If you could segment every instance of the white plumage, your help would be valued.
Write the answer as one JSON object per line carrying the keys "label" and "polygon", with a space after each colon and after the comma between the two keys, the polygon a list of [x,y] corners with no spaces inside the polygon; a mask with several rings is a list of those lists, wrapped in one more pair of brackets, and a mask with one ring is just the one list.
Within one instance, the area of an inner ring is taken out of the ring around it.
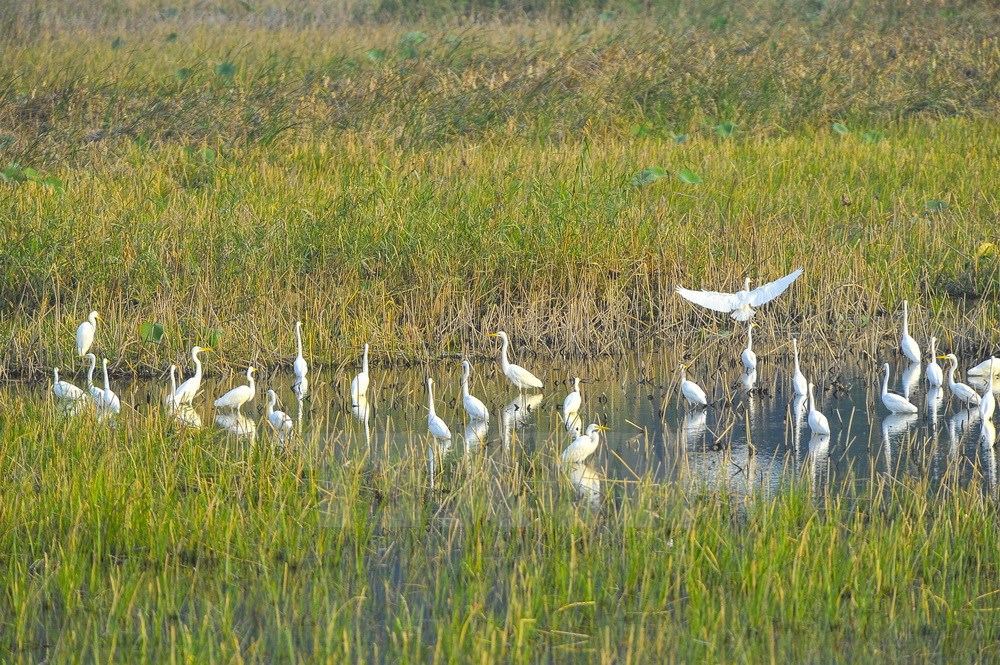
{"label": "white plumage", "polygon": [[86,358],[91,361],[88,369],[87,380],[87,387],[93,399],[96,406],[100,407],[103,401],[103,390],[94,385],[93,380],[93,376],[96,366],[96,356],[92,353],[87,353]]}
{"label": "white plumage", "polygon": [[87,319],[78,326],[76,334],[76,345],[78,356],[83,357],[87,354],[95,338],[97,322],[100,318],[97,311],[91,311]]}
{"label": "white plumage", "polygon": [[351,384],[351,389],[352,403],[358,403],[359,398],[366,395],[369,385],[369,345],[366,343],[364,347],[362,362],[362,371],[355,376]]}
{"label": "white plumage", "polygon": [[214,402],[215,408],[240,410],[243,405],[253,399],[255,395],[255,382],[252,374],[257,371],[255,367],[249,366],[246,375],[248,384],[239,386],[230,390]]}
{"label": "white plumage", "polygon": [[921,363],[921,355],[919,347],[915,339],[909,334],[908,325],[908,301],[904,300],[903,305],[903,320],[900,347],[902,354],[912,363]]}
{"label": "white plumage", "polygon": [[807,380],[802,372],[801,373],[797,344],[797,340],[792,337],[794,364],[793,385],[793,389],[796,395],[803,397],[807,396],[808,386]]}
{"label": "white plumage", "polygon": [[573,390],[564,398],[563,407],[563,414],[564,424],[571,424],[575,421],[580,408],[582,405],[582,397],[580,391],[580,379],[575,377],[573,383]]}
{"label": "white plumage", "polygon": [[469,378],[472,370],[471,363],[467,360],[463,360],[462,365],[463,371],[461,381],[461,387],[463,399],[463,405],[471,420],[488,421],[489,417],[489,412],[483,402],[471,394],[469,390]]}
{"label": "white plumage", "polygon": [[305,378],[308,372],[308,366],[303,354],[301,335],[301,321],[296,321],[295,329],[297,348],[297,356],[293,364],[293,371],[298,380],[301,381]]}
{"label": "white plumage", "polygon": [[504,331],[489,334],[492,337],[498,337],[502,340],[501,358],[501,368],[503,372],[515,387],[522,391],[530,388],[539,389],[544,387],[544,383],[529,371],[518,365],[510,363],[508,359],[508,353],[509,341],[507,335]]}
{"label": "white plumage", "polygon": [[884,376],[882,384],[881,398],[884,405],[889,411],[895,414],[914,414],[918,412],[918,408],[903,396],[888,391],[888,384],[890,367],[888,363],[884,363]]}
{"label": "white plumage", "polygon": [[451,440],[451,435],[450,430],[443,420],[435,413],[433,394],[433,380],[429,376],[427,380],[429,413],[428,414],[428,430],[431,436],[437,439]]}
{"label": "white plumage", "polygon": [[[987,379],[984,391],[981,396],[979,404],[980,419],[984,422],[992,418],[995,408],[995,397],[992,391],[992,381]],[[993,367],[992,362],[988,370],[988,376],[993,377]]]}
{"label": "white plumage", "polygon": [[955,354],[950,353],[938,358],[942,359],[946,359],[950,361],[948,380],[948,386],[953,395],[961,402],[970,405],[978,405],[980,402],[980,395],[970,386],[964,383],[954,381],[958,360]]}
{"label": "white plumage", "polygon": [[174,394],[174,404],[177,406],[186,405],[190,405],[198,393],[200,389],[202,381],[203,371],[201,362],[198,356],[199,353],[204,352],[211,351],[211,347],[206,347],[194,346],[191,351],[192,360],[195,366],[195,370],[194,374],[177,388]]}
{"label": "white plumage", "polygon": [[108,358],[102,359],[104,386],[101,404],[99,406],[102,412],[110,412],[113,414],[120,414],[121,406],[119,397],[111,390],[108,375]]}
{"label": "white plumage", "polygon": [[681,382],[680,386],[682,395],[691,406],[707,406],[707,397],[703,389],[694,382],[686,378],[686,365],[680,364],[681,376]]}
{"label": "white plumage", "polygon": [[575,439],[562,453],[562,462],[566,465],[581,463],[591,456],[596,450],[599,444],[600,440],[599,432],[609,429],[604,426],[596,424],[590,424],[586,429],[585,433]]}
{"label": "white plumage", "polygon": [[294,428],[294,424],[292,418],[284,412],[274,408],[277,403],[277,396],[274,390],[270,389],[267,393],[268,397],[268,401],[266,411],[267,418],[271,426],[278,435],[279,440],[286,440],[292,436]]}
{"label": "white plumage", "polygon": [[70,401],[75,401],[85,397],[86,393],[78,387],[68,382],[60,380],[58,367],[53,369],[54,376],[53,393],[58,399]]}
{"label": "white plumage", "polygon": [[992,356],[991,357],[983,361],[977,365],[971,368],[967,372],[968,376],[987,376],[990,372],[994,362],[997,369],[1000,369],[1000,359]]}
{"label": "white plumage", "polygon": [[815,435],[830,436],[830,429],[828,419],[815,407],[814,385],[809,382],[808,387],[809,407],[808,422],[811,432]]}
{"label": "white plumage", "polygon": [[936,349],[936,338],[932,336],[930,342],[930,360],[926,369],[926,375],[929,385],[938,387],[943,384],[943,370],[937,362]]}
{"label": "white plumage", "polygon": [[747,373],[755,371],[757,366],[757,357],[752,348],[752,330],[755,324],[749,323],[747,329],[747,346],[743,351],[741,355],[741,361]]}
{"label": "white plumage", "polygon": [[732,318],[738,321],[747,321],[755,315],[754,307],[759,307],[774,299],[782,293],[804,272],[800,268],[779,279],[763,285],[751,291],[750,286],[750,279],[746,278],[743,289],[735,293],[731,293],[708,291],[697,291],[686,289],[680,286],[676,287],[676,292],[687,300],[701,306],[711,310],[730,314]]}

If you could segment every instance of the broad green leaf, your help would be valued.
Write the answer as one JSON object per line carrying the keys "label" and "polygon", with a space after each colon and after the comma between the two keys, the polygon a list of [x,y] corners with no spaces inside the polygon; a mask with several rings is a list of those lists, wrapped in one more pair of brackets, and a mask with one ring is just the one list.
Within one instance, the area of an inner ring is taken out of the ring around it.
{"label": "broad green leaf", "polygon": [[181,68],[176,71],[174,75],[179,81],[183,81],[189,78],[194,71],[190,68]]}
{"label": "broad green leaf", "polygon": [[843,124],[835,121],[832,125],[832,130],[838,134],[843,135],[847,135],[849,132],[848,128]]}
{"label": "broad green leaf", "polygon": [[202,161],[206,164],[212,164],[216,161],[217,157],[217,153],[213,148],[205,147],[201,152]]}
{"label": "broad green leaf", "polygon": [[721,138],[728,138],[735,132],[736,124],[730,121],[726,121],[715,126],[714,129],[715,133]]}
{"label": "broad green leaf", "polygon": [[116,37],[111,44],[111,48],[114,50],[118,50],[124,44],[124,40],[120,37]]}
{"label": "broad green leaf", "polygon": [[45,186],[49,187],[58,192],[64,191],[63,184],[61,180],[53,176],[49,176],[42,178],[39,182]]}
{"label": "broad green leaf", "polygon": [[631,185],[638,187],[644,187],[658,180],[667,176],[667,172],[661,167],[656,166],[654,167],[647,167],[635,175],[631,180]]}
{"label": "broad green leaf", "polygon": [[217,348],[221,339],[222,331],[216,328],[206,328],[203,333],[203,338],[207,343],[207,345],[213,348]]}
{"label": "broad green leaf", "polygon": [[174,42],[176,41],[178,36],[176,32],[172,32],[167,35],[165,39],[168,43],[170,42]]}
{"label": "broad green leaf", "polygon": [[978,246],[975,256],[977,260],[983,257],[995,257],[1000,256],[1000,250],[993,242],[983,242]]}
{"label": "broad green leaf", "polygon": [[160,323],[150,322],[144,322],[140,328],[140,337],[143,342],[159,343],[164,334],[164,328]]}
{"label": "broad green leaf", "polygon": [[235,65],[230,62],[226,61],[217,65],[214,70],[217,75],[224,78],[232,78],[236,71]]}
{"label": "broad green leaf", "polygon": [[379,62],[384,60],[386,54],[383,49],[370,49],[365,52],[365,54],[371,61],[375,62]]}
{"label": "broad green leaf", "polygon": [[948,201],[936,199],[926,200],[924,205],[925,209],[929,212],[940,212],[948,208]]}
{"label": "broad green leaf", "polygon": [[877,130],[871,130],[862,134],[861,138],[864,142],[869,143],[876,143],[884,139],[884,132]]}
{"label": "broad green leaf", "polygon": [[681,182],[692,185],[700,184],[704,181],[697,173],[691,170],[685,168],[680,170],[678,177]]}
{"label": "broad green leaf", "polygon": [[675,143],[681,143],[685,142],[687,138],[687,134],[672,134],[672,138]]}

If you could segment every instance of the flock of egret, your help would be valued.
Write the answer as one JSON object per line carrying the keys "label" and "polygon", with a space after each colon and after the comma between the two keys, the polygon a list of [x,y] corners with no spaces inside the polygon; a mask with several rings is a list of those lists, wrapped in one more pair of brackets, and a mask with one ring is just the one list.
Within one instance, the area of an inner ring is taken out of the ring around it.
{"label": "flock of egret", "polygon": [[[754,310],[780,295],[803,273],[799,269],[786,276],[752,290],[748,278],[742,290],[735,293],[689,290],[677,286],[677,293],[689,301],[712,310],[729,313],[734,320],[747,323],[747,344],[741,355],[744,386],[750,389],[755,384],[758,358],[753,349]],[[572,440],[561,456],[566,465],[579,465],[594,453],[600,442],[600,432],[609,428],[595,422],[583,429],[580,414],[583,403],[578,376],[562,404],[562,420]],[[937,356],[937,339],[930,337],[930,359],[925,372],[928,383],[933,387],[945,385],[945,375],[937,360],[949,360],[947,385],[959,402],[970,407],[977,406],[985,426],[992,416],[995,403],[990,379],[982,393],[954,379],[959,359],[953,354]],[[87,377],[89,395],[101,418],[119,414],[122,402],[111,388],[108,376],[108,359],[102,359],[103,388],[92,383],[97,359],[89,350],[94,341],[100,316],[93,311],[76,331],[77,355],[90,361]],[[170,388],[164,401],[168,412],[185,422],[200,421],[192,406],[202,388],[203,368],[200,354],[212,351],[210,347],[195,346],[190,350],[194,373],[177,386],[180,371],[176,365],[170,365]],[[830,437],[830,422],[817,407],[814,386],[801,371],[797,340],[792,338],[794,369],[792,383],[797,408],[808,408],[808,423],[814,437]],[[524,392],[541,390],[545,384],[533,373],[509,360],[509,339],[504,331],[489,334],[501,341],[499,357],[501,371],[523,398]],[[241,408],[256,398],[255,367],[249,366],[246,373],[246,383],[230,390],[213,402],[216,410],[230,413],[216,418],[225,427],[226,418],[242,419]],[[462,407],[471,423],[486,425],[490,415],[485,403],[470,393],[469,382],[473,367],[468,360],[461,360],[461,384]],[[294,430],[294,420],[278,408],[277,394],[272,390],[267,390],[266,419],[281,440],[289,438]],[[881,401],[892,414],[917,414],[918,408],[904,395],[888,391],[890,367],[887,362],[883,368]],[[440,442],[451,441],[451,430],[435,409],[433,379],[427,378],[428,419],[427,428],[429,435]],[[711,406],[705,391],[687,375],[687,366],[680,364],[680,393],[690,408],[701,409]],[[297,355],[293,364],[295,379],[293,390],[301,400],[308,392],[308,364],[302,353],[301,321],[295,323]],[[369,388],[369,344],[364,344],[361,370],[351,381],[352,405],[367,404],[366,394]],[[918,371],[922,358],[919,346],[908,330],[908,303],[904,300],[900,350]],[[60,400],[76,404],[87,401],[87,392],[60,378],[58,368],[54,368],[53,394]],[[994,376],[993,362],[997,359],[992,358],[969,370],[969,376]]]}

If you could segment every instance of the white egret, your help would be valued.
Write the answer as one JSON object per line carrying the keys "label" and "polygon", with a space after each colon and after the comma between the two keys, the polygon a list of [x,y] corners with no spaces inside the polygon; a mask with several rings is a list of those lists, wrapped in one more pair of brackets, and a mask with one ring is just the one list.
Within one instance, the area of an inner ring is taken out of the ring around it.
{"label": "white egret", "polygon": [[579,410],[582,404],[582,397],[580,391],[580,379],[574,376],[573,389],[564,399],[563,406],[563,413],[564,425],[568,428],[577,426],[578,414]]}
{"label": "white egret", "polygon": [[235,409],[238,413],[244,404],[252,400],[255,396],[256,391],[255,381],[252,375],[258,370],[251,365],[246,372],[246,377],[249,384],[238,386],[230,390],[221,397],[215,400],[214,404],[216,408],[225,409]]}
{"label": "white egret", "polygon": [[489,421],[489,412],[484,403],[470,393],[469,388],[469,378],[472,370],[471,363],[467,360],[463,360],[461,364],[463,369],[461,381],[461,387],[463,399],[463,405],[471,420]]}
{"label": "white egret", "polygon": [[97,311],[91,311],[87,319],[78,326],[76,334],[76,344],[77,352],[79,357],[84,357],[87,353],[93,343],[95,336],[97,323],[100,318]]}
{"label": "white egret", "polygon": [[362,371],[355,376],[351,384],[351,394],[353,403],[357,403],[359,398],[366,395],[369,385],[369,345],[365,343],[362,361]]}
{"label": "white egret", "polygon": [[912,363],[921,363],[921,355],[919,347],[915,339],[909,334],[908,325],[908,301],[903,300],[903,315],[902,332],[900,344],[900,348],[903,355]]}
{"label": "white egret", "polygon": [[111,390],[108,375],[108,359],[103,357],[102,361],[103,371],[104,387],[102,399],[102,403],[99,405],[102,411],[109,411],[114,414],[119,414],[121,410],[121,405],[119,397]]}
{"label": "white egret", "polygon": [[586,429],[585,433],[575,439],[562,453],[562,461],[564,465],[568,465],[582,463],[596,451],[600,441],[600,437],[599,432],[610,429],[600,424],[590,424]]}
{"label": "white egret", "polygon": [[86,357],[90,362],[87,375],[87,387],[93,399],[96,406],[100,407],[103,400],[103,390],[94,385],[93,380],[93,374],[96,368],[96,356],[92,353],[87,353]]}
{"label": "white egret", "polygon": [[741,361],[747,373],[754,372],[757,366],[757,356],[752,348],[752,329],[757,324],[749,323],[747,329],[747,346],[743,351],[741,355]]}
{"label": "white egret", "polygon": [[732,318],[738,321],[747,321],[754,316],[755,312],[751,307],[759,307],[774,299],[782,293],[804,272],[799,268],[788,275],[772,282],[763,285],[751,291],[750,286],[750,279],[746,278],[743,289],[735,293],[731,293],[708,291],[695,291],[686,289],[680,286],[676,286],[676,292],[684,298],[689,301],[711,310],[730,314]]}
{"label": "white egret", "polygon": [[179,405],[176,400],[176,394],[177,390],[176,379],[177,366],[175,364],[171,364],[170,369],[170,390],[166,397],[165,401],[167,409],[171,411],[177,409]]}
{"label": "white egret", "polygon": [[277,402],[277,395],[273,389],[269,389],[267,393],[268,397],[268,402],[266,408],[266,412],[267,418],[271,426],[278,435],[279,440],[285,440],[291,436],[294,428],[294,424],[291,418],[285,412],[275,409]]}
{"label": "white egret", "polygon": [[201,362],[198,356],[198,353],[212,351],[211,347],[206,347],[194,346],[191,351],[192,360],[195,366],[195,371],[193,375],[179,386],[174,394],[174,403],[178,406],[192,403],[199,391],[202,383],[203,370]]}
{"label": "white egret", "polygon": [[884,376],[882,384],[881,397],[884,406],[891,412],[895,414],[917,414],[919,409],[906,398],[902,396],[888,391],[888,384],[890,368],[889,364],[885,363],[883,368],[884,372]]}
{"label": "white egret", "polygon": [[793,337],[792,339],[794,363],[793,386],[794,393],[801,397],[806,397],[808,389],[808,383],[803,373],[801,372],[797,344],[797,340]]}
{"label": "white egret", "polygon": [[991,357],[983,361],[977,365],[967,370],[967,375],[971,377],[976,376],[987,376],[990,372],[995,360],[996,363],[996,368],[1000,369],[1000,359],[992,356]]}
{"label": "white egret", "polygon": [[[992,418],[995,408],[996,401],[992,389],[992,381],[987,380],[984,391],[981,396],[979,404],[980,419],[984,422]],[[990,378],[993,376],[992,362],[990,368],[988,369]]]}
{"label": "white egret", "polygon": [[815,407],[814,386],[811,382],[808,385],[809,410],[808,415],[808,424],[813,435],[829,436],[831,434],[828,419]]}
{"label": "white egret", "polygon": [[60,380],[58,368],[53,368],[54,378],[53,389],[53,393],[59,400],[75,401],[83,398],[86,394],[82,389],[66,381]]}
{"label": "white egret", "polygon": [[932,336],[930,342],[930,360],[926,369],[926,375],[929,385],[938,387],[943,384],[943,372],[940,366],[937,362],[936,349],[936,338]]}
{"label": "white egret", "polygon": [[451,435],[450,430],[443,420],[435,412],[433,396],[433,379],[429,377],[427,380],[429,413],[428,414],[428,430],[431,436],[437,439],[451,440]]}
{"label": "white egret", "polygon": [[544,387],[544,383],[529,371],[518,365],[510,363],[508,359],[508,354],[509,340],[507,334],[503,331],[488,334],[491,337],[499,337],[502,342],[501,355],[500,359],[501,363],[501,369],[513,385],[521,391],[531,388],[540,389]]}
{"label": "white egret", "polygon": [[938,359],[945,359],[950,361],[948,380],[948,386],[953,395],[960,401],[965,404],[972,405],[978,405],[980,402],[980,396],[972,387],[964,383],[954,381],[958,362],[957,355],[950,353],[943,356],[939,356]]}
{"label": "white egret", "polygon": [[301,335],[301,321],[296,321],[295,329],[297,348],[297,356],[293,364],[293,370],[298,382],[300,382],[305,379],[308,371],[308,366],[303,355]]}
{"label": "white egret", "polygon": [[680,386],[682,395],[687,401],[690,406],[707,406],[707,398],[703,389],[694,382],[686,378],[686,365],[680,364],[681,378],[681,382]]}

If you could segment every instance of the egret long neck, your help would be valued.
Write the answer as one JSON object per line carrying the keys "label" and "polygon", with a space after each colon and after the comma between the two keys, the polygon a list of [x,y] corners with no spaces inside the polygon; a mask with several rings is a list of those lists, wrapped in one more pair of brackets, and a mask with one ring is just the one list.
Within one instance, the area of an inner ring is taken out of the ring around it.
{"label": "egret long neck", "polygon": [[503,336],[502,340],[501,359],[501,367],[505,374],[510,364],[508,358],[508,345],[509,343],[507,338]]}
{"label": "egret long neck", "polygon": [[904,313],[903,321],[903,325],[902,329],[903,335],[908,335],[908,302],[904,301],[903,313]]}
{"label": "egret long neck", "polygon": [[103,371],[104,385],[105,391],[110,391],[109,381],[107,367],[107,360],[105,359],[103,363]]}
{"label": "egret long neck", "polygon": [[433,391],[432,383],[428,382],[428,399],[429,413],[429,417],[432,418],[436,415],[434,406]]}
{"label": "egret long neck", "polygon": [[369,352],[368,347],[366,344],[363,355],[362,370],[363,373],[367,374],[369,369],[369,363],[368,356]]}
{"label": "egret long neck", "polygon": [[171,366],[170,376],[171,384],[171,393],[172,397],[176,392],[177,390],[176,381],[176,366]]}
{"label": "egret long neck", "polygon": [[192,352],[192,356],[195,367],[195,372],[193,377],[198,383],[202,376],[202,365],[197,352]]}
{"label": "egret long neck", "polygon": [[574,392],[579,392],[579,386],[580,382],[579,378],[574,378]]}
{"label": "egret long neck", "polygon": [[794,367],[796,371],[800,371],[799,357],[797,347],[797,343],[793,338],[793,347]]}
{"label": "egret long neck", "polygon": [[88,370],[87,381],[88,387],[93,386],[93,374],[95,370],[96,364],[96,359],[91,360],[90,366]]}
{"label": "egret long neck", "polygon": [[748,326],[748,339],[747,350],[752,350],[752,325]]}
{"label": "egret long neck", "polygon": [[301,332],[300,331],[301,327],[297,324],[296,327],[297,351],[300,357],[303,355],[302,350]]}
{"label": "egret long neck", "polygon": [[274,407],[276,403],[276,395],[272,394],[269,397],[266,409],[267,415],[269,417],[274,413]]}
{"label": "egret long neck", "polygon": [[470,395],[468,386],[468,382],[470,374],[470,371],[468,367],[463,367],[463,372],[461,382],[461,386],[464,398]]}
{"label": "egret long neck", "polygon": [[888,384],[889,374],[888,367],[885,367],[882,385],[882,394],[885,395],[888,393]]}
{"label": "egret long neck", "polygon": [[808,393],[809,397],[809,410],[811,411],[815,410],[814,401],[814,393],[813,384],[810,384]]}

